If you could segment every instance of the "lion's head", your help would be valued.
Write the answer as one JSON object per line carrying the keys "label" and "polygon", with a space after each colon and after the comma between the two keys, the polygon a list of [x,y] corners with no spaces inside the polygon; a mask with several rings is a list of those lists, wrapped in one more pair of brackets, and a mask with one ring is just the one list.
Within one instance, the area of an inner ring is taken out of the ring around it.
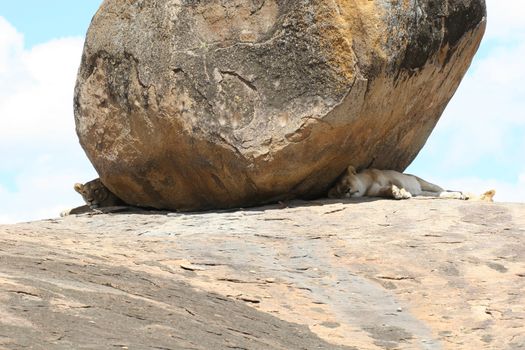
{"label": "lion's head", "polygon": [[333,188],[329,191],[328,196],[330,198],[346,198],[357,197],[359,193],[360,188],[356,170],[353,166],[348,166],[344,174],[342,175]]}

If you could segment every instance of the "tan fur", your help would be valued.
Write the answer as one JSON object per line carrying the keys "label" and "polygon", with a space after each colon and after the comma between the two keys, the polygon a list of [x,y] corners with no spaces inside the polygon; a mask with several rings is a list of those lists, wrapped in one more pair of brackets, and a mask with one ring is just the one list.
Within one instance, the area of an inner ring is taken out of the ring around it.
{"label": "tan fur", "polygon": [[493,198],[497,192],[493,189],[488,191],[480,195],[478,195],[470,193],[465,193],[465,194],[467,198],[465,199],[469,200],[486,201],[493,202]]}
{"label": "tan fur", "polygon": [[118,197],[114,194],[103,184],[99,178],[97,178],[88,182],[84,184],[76,183],[73,188],[81,195],[88,206],[93,209],[101,207],[107,207],[124,205],[125,203]]}
{"label": "tan fur", "polygon": [[460,192],[446,191],[437,185],[428,182],[416,176],[402,173],[396,171],[390,170],[366,169],[357,173],[354,167],[349,166],[343,175],[329,192],[328,197],[333,198],[380,197],[398,199],[407,199],[413,196],[431,196],[443,198],[464,199],[471,199],[487,201],[492,201],[495,194],[495,190],[488,191],[480,196],[477,196]]}

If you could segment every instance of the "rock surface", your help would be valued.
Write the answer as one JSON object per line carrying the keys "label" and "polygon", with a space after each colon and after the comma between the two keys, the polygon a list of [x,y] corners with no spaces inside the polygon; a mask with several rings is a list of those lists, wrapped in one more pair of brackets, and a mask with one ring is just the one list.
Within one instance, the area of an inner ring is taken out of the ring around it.
{"label": "rock surface", "polygon": [[403,170],[419,152],[466,71],[483,35],[485,22],[485,0],[329,1],[238,0],[232,1],[192,1],[170,0],[143,1],[105,0],[93,19],[87,37],[75,93],[75,119],[80,142],[103,181],[113,192],[130,204],[148,207],[191,210],[246,206],[289,198],[312,198],[323,194],[347,165]]}
{"label": "rock surface", "polygon": [[144,212],[77,216],[0,227],[0,349],[251,349],[287,349],[525,349],[525,204],[495,204],[445,200],[414,199],[406,201],[364,201],[291,202],[288,208],[266,207],[219,213],[185,214]]}

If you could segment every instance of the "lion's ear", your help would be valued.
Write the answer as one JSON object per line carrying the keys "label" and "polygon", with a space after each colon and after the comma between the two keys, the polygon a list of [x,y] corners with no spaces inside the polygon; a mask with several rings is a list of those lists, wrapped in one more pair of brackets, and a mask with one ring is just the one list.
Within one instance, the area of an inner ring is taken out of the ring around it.
{"label": "lion's ear", "polygon": [[84,187],[83,185],[79,183],[75,183],[74,186],[74,190],[79,193],[82,194],[83,187]]}
{"label": "lion's ear", "polygon": [[351,165],[349,166],[348,166],[347,170],[349,174],[351,174],[355,175],[356,173],[356,169]]}

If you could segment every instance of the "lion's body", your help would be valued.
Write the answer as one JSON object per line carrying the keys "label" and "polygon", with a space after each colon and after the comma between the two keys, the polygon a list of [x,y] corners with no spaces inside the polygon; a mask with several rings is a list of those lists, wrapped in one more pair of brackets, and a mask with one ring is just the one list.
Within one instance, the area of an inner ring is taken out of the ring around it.
{"label": "lion's body", "polygon": [[103,184],[99,178],[97,178],[84,184],[76,183],[73,189],[81,195],[86,204],[72,209],[62,211],[59,215],[63,217],[74,214],[82,214],[91,212],[95,209],[101,208],[120,207],[127,204],[114,194]]}
{"label": "lion's body", "polygon": [[402,173],[396,171],[390,170],[366,169],[357,173],[353,167],[349,166],[345,173],[327,195],[331,198],[380,197],[398,199],[407,199],[413,196],[428,196],[444,198],[463,199],[474,199],[491,201],[496,191],[489,191],[480,196],[474,196],[465,194],[461,192],[450,191],[446,191],[439,186],[428,182],[416,176]]}
{"label": "lion's body", "polygon": [[73,188],[81,195],[88,206],[93,209],[101,207],[121,206],[125,204],[121,199],[114,194],[103,184],[99,178],[97,178],[88,182],[84,184],[76,183]]}

